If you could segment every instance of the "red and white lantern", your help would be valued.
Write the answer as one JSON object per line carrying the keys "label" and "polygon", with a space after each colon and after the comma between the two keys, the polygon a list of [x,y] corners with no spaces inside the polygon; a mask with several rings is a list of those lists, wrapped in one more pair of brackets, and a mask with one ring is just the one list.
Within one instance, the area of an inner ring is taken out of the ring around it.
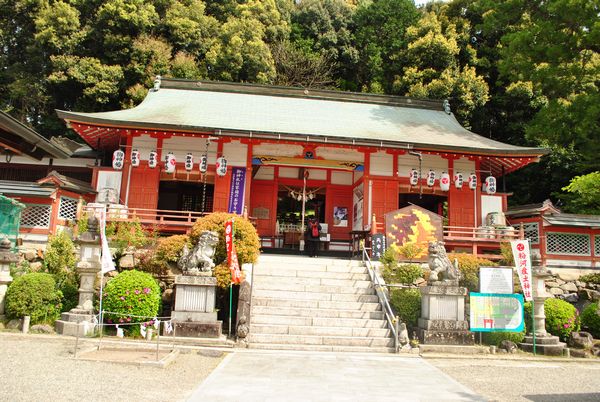
{"label": "red and white lantern", "polygon": [[158,160],[158,156],[157,152],[153,150],[149,154],[148,162],[148,166],[151,168],[155,168],[157,166]]}
{"label": "red and white lantern", "polygon": [[430,169],[427,175],[427,186],[432,187],[435,185],[436,177],[436,172]]}
{"label": "red and white lantern", "polygon": [[471,190],[475,190],[476,189],[478,184],[477,175],[473,173],[472,172],[469,176],[468,183],[469,183],[469,187]]}
{"label": "red and white lantern", "polygon": [[176,159],[173,153],[169,152],[165,157],[165,169],[166,173],[172,173],[175,171],[176,165]]}
{"label": "red and white lantern", "polygon": [[117,170],[121,170],[123,167],[125,155],[123,151],[121,150],[117,150],[113,152],[112,165],[113,169]]}
{"label": "red and white lantern", "polygon": [[415,186],[418,184],[419,178],[419,174],[417,170],[413,168],[410,172],[409,175],[409,181],[411,186]]}
{"label": "red and white lantern", "polygon": [[454,182],[455,188],[460,189],[462,189],[464,181],[463,174],[460,172],[456,172],[454,176]]}
{"label": "red and white lantern", "polygon": [[200,173],[206,173],[208,169],[208,158],[206,154],[200,157],[199,165],[199,169]]}
{"label": "red and white lantern", "polygon": [[131,165],[134,167],[138,167],[140,164],[140,153],[137,149],[133,149],[131,153]]}
{"label": "red and white lantern", "polygon": [[227,171],[227,160],[222,156],[216,159],[216,172],[218,176],[222,177],[226,175]]}
{"label": "red and white lantern", "polygon": [[185,170],[188,171],[188,172],[193,170],[194,160],[193,162],[193,157],[192,153],[188,153],[186,154],[185,163]]}
{"label": "red and white lantern", "polygon": [[495,194],[497,189],[497,187],[496,178],[490,175],[490,176],[487,177],[485,181],[486,189],[487,194]]}
{"label": "red and white lantern", "polygon": [[450,177],[448,173],[447,172],[443,172],[440,177],[439,184],[440,182],[440,189],[443,191],[449,191],[450,185]]}

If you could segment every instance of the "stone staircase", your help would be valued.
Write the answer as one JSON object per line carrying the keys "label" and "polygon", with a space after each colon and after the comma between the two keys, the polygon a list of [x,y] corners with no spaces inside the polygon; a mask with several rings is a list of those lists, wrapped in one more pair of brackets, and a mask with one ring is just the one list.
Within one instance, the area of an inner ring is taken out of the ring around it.
{"label": "stone staircase", "polygon": [[393,352],[395,344],[366,269],[359,261],[293,256],[262,255],[254,268],[249,341],[249,348],[326,351],[373,352]]}

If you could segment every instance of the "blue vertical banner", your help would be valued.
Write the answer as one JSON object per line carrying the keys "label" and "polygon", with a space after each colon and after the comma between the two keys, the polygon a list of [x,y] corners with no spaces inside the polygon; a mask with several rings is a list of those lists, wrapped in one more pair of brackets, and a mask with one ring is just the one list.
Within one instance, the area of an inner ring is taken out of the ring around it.
{"label": "blue vertical banner", "polygon": [[229,204],[228,213],[235,213],[239,215],[243,214],[244,202],[245,184],[246,172],[246,168],[242,167],[233,167],[231,181],[229,197]]}

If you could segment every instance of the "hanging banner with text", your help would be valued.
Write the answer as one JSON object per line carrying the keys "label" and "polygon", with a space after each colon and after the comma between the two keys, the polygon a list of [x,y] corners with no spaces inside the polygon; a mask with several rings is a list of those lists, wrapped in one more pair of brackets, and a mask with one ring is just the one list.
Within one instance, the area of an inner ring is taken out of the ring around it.
{"label": "hanging banner with text", "polygon": [[228,213],[235,213],[239,215],[243,214],[244,204],[245,181],[246,173],[246,168],[240,167],[232,167],[232,173],[229,198],[229,202]]}
{"label": "hanging banner with text", "polygon": [[524,330],[523,296],[519,294],[502,294],[480,293],[470,293],[470,330],[476,332],[520,332]]}
{"label": "hanging banner with text", "polygon": [[236,250],[235,252],[233,219],[232,219],[225,222],[225,238],[226,244],[227,262],[231,272],[231,282],[234,284],[239,284],[241,281],[241,272],[238,260]]}
{"label": "hanging banner with text", "polygon": [[532,276],[531,257],[529,241],[527,240],[512,240],[511,245],[512,251],[516,268],[520,281],[523,293],[526,301],[533,301],[532,292]]}

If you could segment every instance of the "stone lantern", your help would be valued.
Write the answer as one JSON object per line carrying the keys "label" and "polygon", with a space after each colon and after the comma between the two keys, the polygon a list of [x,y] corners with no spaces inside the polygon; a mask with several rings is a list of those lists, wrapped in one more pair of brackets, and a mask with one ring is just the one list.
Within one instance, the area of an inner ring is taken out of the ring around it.
{"label": "stone lantern", "polygon": [[80,247],[80,254],[79,261],[76,266],[80,279],[79,296],[78,305],[67,313],[61,313],[61,319],[55,323],[57,333],[68,335],[87,335],[92,333],[94,329],[93,321],[94,313],[93,300],[95,291],[94,287],[96,279],[101,270],[101,241],[98,229],[98,219],[93,216],[88,219],[88,230],[81,235],[78,240]]}
{"label": "stone lantern", "polygon": [[[547,355],[561,356],[565,347],[565,343],[560,342],[558,337],[548,333],[545,328],[545,314],[544,303],[546,299],[554,297],[546,291],[545,280],[551,276],[550,272],[544,267],[534,267],[532,271],[533,281],[533,286],[532,290],[534,302],[533,317],[535,325],[536,347],[536,353]],[[520,345],[521,349],[529,352],[533,352],[533,334],[530,327],[529,332]]]}
{"label": "stone lantern", "polygon": [[11,251],[11,242],[5,237],[0,243],[0,321],[5,319],[4,313],[5,311],[5,296],[8,286],[12,281],[13,279],[10,274],[10,264],[19,262],[19,256],[15,253]]}

